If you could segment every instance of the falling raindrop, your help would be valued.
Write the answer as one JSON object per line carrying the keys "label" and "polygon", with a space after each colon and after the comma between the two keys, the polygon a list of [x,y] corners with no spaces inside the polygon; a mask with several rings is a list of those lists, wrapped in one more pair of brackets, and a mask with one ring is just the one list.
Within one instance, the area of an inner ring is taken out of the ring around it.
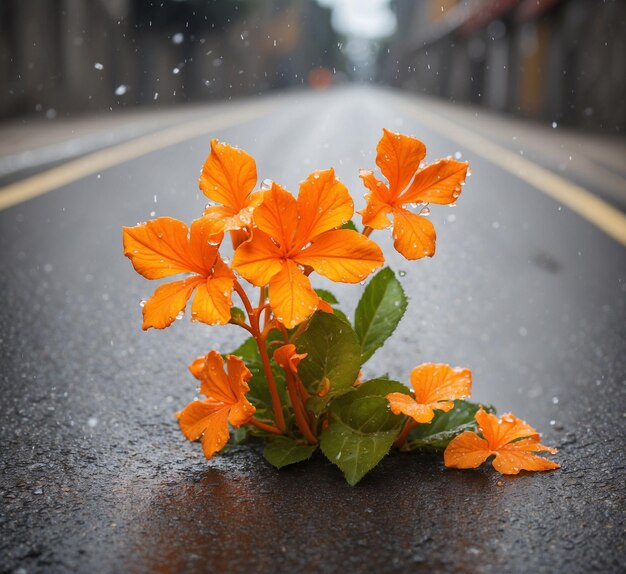
{"label": "falling raindrop", "polygon": [[94,64],[94,68],[98,70],[103,70],[104,67],[102,63],[97,62]]}
{"label": "falling raindrop", "polygon": [[184,39],[184,34],[179,32],[177,33],[175,33],[172,37],[172,43],[176,44],[177,45],[182,43]]}
{"label": "falling raindrop", "polygon": [[127,93],[128,89],[128,88],[126,85],[122,84],[115,89],[115,95],[117,96],[121,96]]}

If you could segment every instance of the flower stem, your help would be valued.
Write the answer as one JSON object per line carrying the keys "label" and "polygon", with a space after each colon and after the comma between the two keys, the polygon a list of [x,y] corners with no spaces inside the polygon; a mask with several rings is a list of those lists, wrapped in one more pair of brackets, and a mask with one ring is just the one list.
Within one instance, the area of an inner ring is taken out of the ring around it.
{"label": "flower stem", "polygon": [[254,313],[254,309],[253,309],[249,299],[243,288],[237,280],[235,280],[234,285],[235,290],[238,294],[241,299],[248,314],[250,318]]}
{"label": "flower stem", "polygon": [[370,226],[365,226],[362,232],[362,235],[366,236],[364,237],[369,237],[373,231],[373,228],[369,227]]}
{"label": "flower stem", "polygon": [[286,430],[286,425],[279,395],[267,351],[265,339],[258,330],[258,317],[253,327],[256,331],[255,339],[260,353],[271,399],[276,424],[283,434]]}
{"label": "flower stem", "polygon": [[401,447],[406,441],[410,432],[414,427],[417,423],[413,419],[409,417],[406,422],[401,432],[396,439],[392,445],[397,448]]}
{"label": "flower stem", "polygon": [[248,422],[257,428],[261,430],[275,434],[281,435],[283,434],[281,430],[274,426],[263,422],[253,417]]}
{"label": "flower stem", "polygon": [[235,279],[234,287],[241,299],[248,314],[250,325],[250,331],[256,342],[259,350],[267,382],[272,404],[276,425],[282,434],[286,432],[286,425],[281,403],[266,347],[266,339],[260,328],[259,314],[258,309],[253,308],[242,286]]}
{"label": "flower stem", "polygon": [[310,429],[306,414],[304,408],[297,386],[297,382],[292,373],[285,370],[287,386],[288,391],[292,404],[297,425],[302,434],[309,444],[317,444],[317,439]]}

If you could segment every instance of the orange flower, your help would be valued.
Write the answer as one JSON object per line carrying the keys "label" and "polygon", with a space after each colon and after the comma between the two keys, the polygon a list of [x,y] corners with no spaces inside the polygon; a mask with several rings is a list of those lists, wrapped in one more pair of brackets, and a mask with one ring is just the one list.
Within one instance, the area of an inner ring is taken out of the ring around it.
{"label": "orange flower", "polygon": [[[206,357],[201,369],[197,373],[197,377],[201,382],[200,391],[207,399],[193,401],[177,414],[181,430],[188,440],[195,441],[201,438],[203,451],[208,460],[214,453],[222,449],[229,439],[228,422],[236,428],[250,421],[256,409],[244,395],[250,390],[247,381],[253,376],[240,358],[231,355],[227,355],[227,374],[224,370],[224,362],[218,351],[210,351]],[[189,368],[200,366],[197,359]]]}
{"label": "orange flower", "polygon": [[460,469],[477,468],[491,456],[495,455],[493,462],[494,468],[504,474],[518,474],[520,470],[541,471],[559,468],[558,464],[532,453],[541,451],[555,454],[558,450],[539,444],[539,435],[533,427],[509,413],[503,415],[499,421],[495,415],[489,414],[481,408],[475,415],[482,437],[471,431],[465,431],[453,439],[449,444],[444,453],[444,461],[446,466]]}
{"label": "orange flower", "polygon": [[412,386],[414,390],[414,397],[400,393],[390,393],[386,397],[394,414],[404,414],[412,418],[418,423],[429,423],[435,415],[434,410],[449,411],[454,407],[453,400],[469,396],[472,382],[470,369],[453,368],[445,364],[426,363],[413,369],[410,376]]}
{"label": "orange flower", "polygon": [[252,223],[252,213],[254,209],[260,202],[262,194],[252,192],[257,181],[257,173],[255,161],[251,156],[244,151],[211,139],[211,151],[203,167],[199,181],[199,187],[209,199],[222,205],[212,206],[207,208],[204,215],[209,225],[210,233],[220,237],[223,232],[228,231],[235,233],[233,240],[236,247],[242,241],[248,238],[247,232],[236,232],[246,227],[250,228]]}
{"label": "orange flower", "polygon": [[309,355],[306,353],[300,354],[296,353],[296,348],[294,344],[286,344],[276,349],[273,356],[278,365],[285,370],[285,371],[297,376],[297,371],[300,361]]}
{"label": "orange flower", "polygon": [[430,203],[443,204],[453,204],[460,194],[469,164],[448,159],[442,159],[424,167],[419,167],[426,154],[426,147],[421,141],[412,137],[393,133],[384,129],[384,133],[378,144],[376,162],[388,182],[388,185],[376,178],[371,171],[361,169],[360,176],[369,191],[366,197],[367,203],[366,208],[358,212],[362,215],[363,224],[374,229],[383,229],[392,225],[387,215],[394,214],[393,232],[394,246],[406,259],[416,259],[434,255],[436,234],[433,224],[425,217],[412,212],[405,208],[408,204]]}
{"label": "orange flower", "polygon": [[385,262],[382,252],[376,244],[357,232],[338,228],[353,215],[353,203],[344,185],[336,179],[333,169],[315,172],[302,182],[297,200],[287,191],[274,182],[270,190],[264,192],[262,204],[254,211],[255,227],[250,240],[244,243],[236,250],[233,261],[233,268],[254,285],[263,286],[269,283],[269,301],[276,318],[288,328],[293,327],[310,316],[319,307],[319,300],[301,266],[309,267],[332,280],[351,283],[359,282]]}
{"label": "orange flower", "polygon": [[169,326],[184,310],[192,292],[196,291],[192,306],[192,319],[209,324],[224,324],[229,321],[234,277],[232,272],[219,256],[217,247],[209,242],[213,236],[211,228],[203,218],[193,221],[190,232],[184,223],[172,218],[163,217],[136,226],[123,228],[124,254],[129,257],[136,271],[148,279],[158,279],[182,273],[193,273],[189,277],[159,286],[152,297],[146,301],[143,307],[143,329],[154,328],[162,329]]}

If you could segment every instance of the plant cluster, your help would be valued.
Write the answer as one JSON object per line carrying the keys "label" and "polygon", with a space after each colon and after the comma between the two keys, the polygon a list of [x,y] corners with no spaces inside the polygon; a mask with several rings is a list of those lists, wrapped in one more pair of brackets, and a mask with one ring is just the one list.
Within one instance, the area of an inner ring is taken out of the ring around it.
{"label": "plant cluster", "polygon": [[[143,306],[143,328],[165,329],[182,316],[192,294],[191,319],[210,325],[236,324],[250,335],[239,348],[225,354],[214,349],[193,361],[188,369],[199,382],[200,399],[191,402],[177,414],[181,430],[190,441],[200,441],[207,460],[230,443],[257,437],[265,441],[264,456],[275,468],[307,460],[319,448],[353,486],[394,447],[400,450],[443,449],[446,467],[475,468],[492,457],[494,468],[505,474],[558,468],[557,464],[533,453],[555,451],[540,444],[537,430],[508,413],[498,420],[491,409],[468,401],[473,383],[470,370],[426,362],[410,371],[411,388],[384,375],[362,382],[361,367],[388,339],[404,315],[408,301],[398,277],[384,265],[383,251],[371,238],[372,232],[393,226],[394,248],[408,260],[434,256],[436,233],[428,216],[430,204],[455,205],[467,176],[468,164],[449,158],[423,164],[427,149],[419,139],[385,130],[377,148],[377,164],[386,182],[364,169],[359,174],[367,190],[366,206],[360,213],[363,227],[360,232],[352,221],[354,205],[349,192],[331,169],[313,172],[301,183],[297,198],[275,182],[266,181],[258,191],[255,159],[243,151],[213,139],[198,184],[211,203],[191,225],[164,216],[123,230],[124,252],[137,272],[149,280],[185,274],[184,278],[160,285]],[[353,323],[339,308],[333,293],[312,286],[309,276],[315,272],[335,282],[362,283],[375,272],[358,301]],[[225,238],[229,236],[234,253],[231,261],[219,253]],[[241,302],[241,308],[233,306],[234,294]]]}

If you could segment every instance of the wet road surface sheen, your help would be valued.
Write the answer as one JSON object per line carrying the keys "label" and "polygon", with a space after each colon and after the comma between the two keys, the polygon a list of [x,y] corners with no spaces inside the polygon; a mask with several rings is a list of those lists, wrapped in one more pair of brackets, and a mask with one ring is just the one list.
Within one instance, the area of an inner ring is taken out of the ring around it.
{"label": "wet road surface sheen", "polygon": [[[375,147],[383,126],[423,138],[433,159],[460,151],[473,171],[456,208],[433,206],[431,216],[438,232],[437,254],[432,260],[408,263],[392,251],[387,231],[379,234],[390,267],[407,272],[401,280],[412,302],[396,334],[367,364],[366,377],[385,372],[405,382],[412,367],[424,361],[443,361],[473,369],[475,398],[526,419],[544,433],[543,443],[559,447],[560,471],[505,478],[490,470],[445,471],[439,456],[392,455],[353,489],[346,485],[338,470],[322,458],[278,472],[267,466],[256,447],[244,447],[206,463],[198,446],[184,441],[173,414],[195,396],[195,383],[184,366],[212,347],[229,352],[244,338],[234,327],[212,328],[179,320],[167,331],[142,333],[139,302],[152,293],[155,284],[138,277],[122,254],[121,227],[164,214],[190,221],[206,204],[195,182],[210,145],[207,135],[108,169],[0,213],[0,365],[0,442],[0,572],[281,572],[409,571],[500,572],[620,572],[624,570],[624,391],[626,379],[625,249],[594,226],[516,178],[405,114],[407,98],[372,89],[352,89],[321,94],[297,94],[281,100],[279,109],[253,121],[217,132],[214,136],[248,150],[258,161],[259,181],[269,176],[292,190],[310,171],[333,166],[362,207],[358,168],[374,167]],[[362,286],[331,285],[351,315]],[[411,104],[428,110],[428,101],[416,100]]]}

